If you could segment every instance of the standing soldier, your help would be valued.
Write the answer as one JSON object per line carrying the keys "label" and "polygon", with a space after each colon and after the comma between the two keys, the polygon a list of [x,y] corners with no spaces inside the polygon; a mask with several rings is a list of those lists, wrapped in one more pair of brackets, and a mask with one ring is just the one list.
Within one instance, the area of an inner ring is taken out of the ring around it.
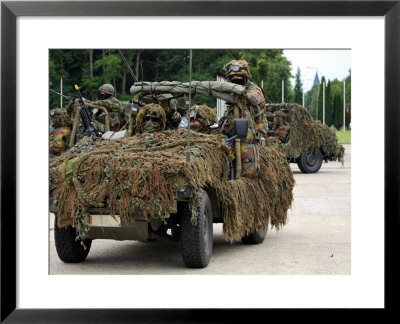
{"label": "standing soldier", "polygon": [[262,89],[248,79],[251,77],[249,66],[247,61],[243,60],[234,60],[227,63],[224,67],[228,80],[233,83],[245,86],[247,91],[246,94],[246,98],[247,108],[253,120],[256,124],[256,129],[257,133],[262,134],[267,134],[268,128],[268,124],[264,114],[265,100]]}
{"label": "standing soldier", "polygon": [[237,84],[241,85],[246,87],[246,97],[249,111],[253,117],[254,121],[258,123],[265,104],[265,99],[262,90],[254,83],[248,80],[251,76],[249,66],[246,60],[233,60],[226,64],[224,67],[228,81]]}
{"label": "standing soldier", "polygon": [[62,108],[58,108],[50,110],[50,134],[49,149],[50,157],[53,157],[59,155],[67,149],[71,134],[71,122],[70,118],[66,109]]}
{"label": "standing soldier", "polygon": [[[241,160],[242,168],[241,175],[247,177],[253,177],[258,175],[259,168],[258,153],[258,148],[256,144],[256,137],[259,132],[266,133],[267,131],[266,121],[263,120],[263,110],[265,103],[265,99],[262,90],[254,83],[248,80],[251,76],[248,63],[244,60],[233,60],[226,64],[224,68],[228,81],[237,84],[241,85],[246,87],[246,92],[244,96],[239,99],[237,104],[242,112],[240,117],[249,119],[249,128],[247,138],[241,142]],[[223,125],[221,131],[230,136],[232,136],[232,122],[233,111],[228,110],[225,125]]]}
{"label": "standing soldier", "polygon": [[[119,131],[121,122],[120,119],[124,120],[123,119],[123,114],[121,110],[121,105],[119,101],[115,97],[115,92],[114,87],[110,84],[104,84],[98,89],[100,96],[100,100],[94,101],[83,99],[86,103],[104,107],[107,109],[110,123],[110,131]],[[104,116],[95,116],[94,125],[94,127],[99,131],[103,133],[105,132],[105,123]],[[99,110],[96,115],[101,113]]]}

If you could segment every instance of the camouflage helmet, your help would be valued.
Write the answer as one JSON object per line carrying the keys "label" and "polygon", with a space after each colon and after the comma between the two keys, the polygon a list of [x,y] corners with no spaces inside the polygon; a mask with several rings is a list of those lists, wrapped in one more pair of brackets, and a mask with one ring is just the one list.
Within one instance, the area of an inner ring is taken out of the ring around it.
{"label": "camouflage helmet", "polygon": [[98,90],[99,92],[103,92],[110,95],[114,95],[115,91],[114,92],[114,87],[110,84],[104,84],[100,86]]}
{"label": "camouflage helmet", "polygon": [[217,114],[216,113],[215,109],[213,109],[204,104],[202,105],[195,105],[191,107],[190,118],[190,126],[192,130],[199,131],[201,132],[206,131],[206,132],[210,130],[210,126],[218,122]]}
{"label": "camouflage helmet", "polygon": [[180,125],[181,119],[181,114],[177,111],[175,111],[169,118],[170,121],[173,127],[178,127],[179,123]]}
{"label": "camouflage helmet", "polygon": [[278,110],[274,112],[274,127],[277,128],[281,126],[283,126],[287,124],[285,119],[286,115],[286,113],[285,112],[281,110]]}
{"label": "camouflage helmet", "polygon": [[274,116],[277,117],[282,117],[282,118],[286,117],[286,113],[285,112],[281,110],[278,110],[274,112]]}
{"label": "camouflage helmet", "polygon": [[159,104],[151,103],[144,106],[139,112],[136,118],[136,125],[138,133],[149,132],[165,129],[166,125],[166,114],[163,108]]}
{"label": "camouflage helmet", "polygon": [[64,126],[71,124],[71,120],[66,109],[62,108],[54,108],[56,109],[51,109],[49,113],[50,113],[50,118],[51,122],[53,125],[53,127],[57,127]]}
{"label": "camouflage helmet", "polygon": [[268,110],[265,114],[266,117],[269,122],[273,122],[274,120],[274,113],[273,113],[269,111]]}
{"label": "camouflage helmet", "polygon": [[233,60],[226,64],[225,64],[223,68],[225,72],[228,79],[235,75],[242,76],[249,78],[251,77],[249,66],[247,61],[243,60]]}

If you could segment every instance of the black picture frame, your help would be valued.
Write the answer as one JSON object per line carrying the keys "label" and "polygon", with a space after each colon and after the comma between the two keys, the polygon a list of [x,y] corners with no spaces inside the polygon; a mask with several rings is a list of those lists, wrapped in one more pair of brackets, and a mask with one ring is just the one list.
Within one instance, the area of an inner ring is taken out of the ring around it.
{"label": "black picture frame", "polygon": [[[397,268],[389,264],[398,258],[399,234],[400,225],[399,216],[399,156],[400,64],[400,0],[390,1],[262,1],[107,1],[101,2],[81,1],[2,1],[1,6],[1,322],[10,323],[92,323],[159,322],[191,323],[196,322],[235,322],[243,315],[248,318],[264,317],[266,310],[222,309],[205,310],[183,309],[77,309],[72,312],[68,309],[16,309],[16,189],[16,112],[16,20],[18,16],[385,16],[385,170],[384,176],[385,201],[385,310],[396,310],[395,298],[391,298],[399,284]],[[370,136],[381,136],[372,131]]]}

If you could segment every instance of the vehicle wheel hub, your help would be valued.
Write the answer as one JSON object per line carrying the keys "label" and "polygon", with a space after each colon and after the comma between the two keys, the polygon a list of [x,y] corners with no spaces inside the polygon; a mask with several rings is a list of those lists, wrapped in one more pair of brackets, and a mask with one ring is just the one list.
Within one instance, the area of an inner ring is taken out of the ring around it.
{"label": "vehicle wheel hub", "polygon": [[311,166],[313,166],[316,162],[316,158],[315,154],[311,153],[309,153],[306,158],[307,164]]}

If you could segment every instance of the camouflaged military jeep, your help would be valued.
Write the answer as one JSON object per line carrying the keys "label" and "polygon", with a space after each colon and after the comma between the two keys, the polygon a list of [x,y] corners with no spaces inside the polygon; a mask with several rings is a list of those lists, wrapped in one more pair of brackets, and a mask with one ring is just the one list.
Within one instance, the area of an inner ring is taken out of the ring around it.
{"label": "camouflaged military jeep", "polygon": [[70,263],[82,262],[87,257],[93,240],[103,239],[147,241],[163,234],[179,242],[183,260],[186,266],[196,268],[206,267],[210,261],[213,244],[213,223],[223,223],[223,236],[229,242],[241,241],[245,244],[258,244],[263,242],[269,226],[279,229],[286,224],[288,210],[292,202],[294,181],[290,166],[285,156],[272,147],[259,147],[258,174],[252,178],[240,176],[240,172],[235,174],[240,165],[232,152],[230,141],[240,141],[247,133],[247,123],[234,122],[234,137],[222,142],[217,135],[190,132],[186,129],[168,130],[115,139],[88,139],[87,143],[72,149],[50,160],[50,211],[55,214],[55,244],[58,255],[62,261]]}

